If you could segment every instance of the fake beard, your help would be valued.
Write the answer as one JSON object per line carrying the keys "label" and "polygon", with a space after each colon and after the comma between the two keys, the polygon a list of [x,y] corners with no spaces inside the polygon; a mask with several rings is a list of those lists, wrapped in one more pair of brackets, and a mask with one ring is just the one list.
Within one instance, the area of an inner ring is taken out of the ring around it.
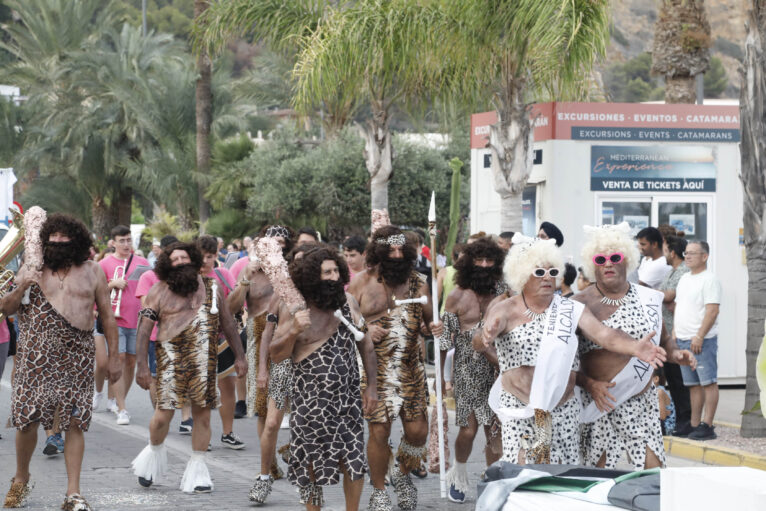
{"label": "fake beard", "polygon": [[305,297],[310,300],[317,307],[324,310],[336,310],[343,306],[346,302],[346,298],[344,286],[340,281],[334,280],[322,280],[314,290],[313,296]]}
{"label": "fake beard", "polygon": [[486,295],[493,292],[499,279],[498,271],[493,267],[474,267],[470,280],[470,289],[479,295]]}
{"label": "fake beard", "polygon": [[401,285],[407,281],[414,266],[414,262],[404,259],[393,259],[387,258],[381,261],[379,271],[380,275],[383,279],[384,283],[390,286]]}
{"label": "fake beard", "polygon": [[185,264],[179,266],[173,267],[168,273],[166,281],[170,290],[175,293],[182,296],[187,297],[196,292],[199,286],[198,275],[198,269],[190,264]]}
{"label": "fake beard", "polygon": [[43,246],[43,261],[44,265],[54,271],[67,268],[75,265],[75,261],[74,244],[70,240],[69,242],[45,242]]}

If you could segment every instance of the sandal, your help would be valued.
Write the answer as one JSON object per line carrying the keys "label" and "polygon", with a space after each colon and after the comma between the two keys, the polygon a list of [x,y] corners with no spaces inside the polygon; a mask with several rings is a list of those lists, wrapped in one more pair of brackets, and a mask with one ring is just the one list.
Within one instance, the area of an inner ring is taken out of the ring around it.
{"label": "sandal", "polygon": [[87,502],[81,495],[77,494],[73,494],[66,497],[64,502],[60,508],[64,511],[92,511],[92,509]]}
{"label": "sandal", "polygon": [[423,479],[428,476],[428,472],[422,463],[418,469],[412,469],[411,474],[419,478],[419,479]]}
{"label": "sandal", "polygon": [[11,480],[11,486],[6,495],[3,508],[15,508],[24,507],[26,504],[26,500],[34,485],[28,481],[25,483],[15,482],[13,477]]}

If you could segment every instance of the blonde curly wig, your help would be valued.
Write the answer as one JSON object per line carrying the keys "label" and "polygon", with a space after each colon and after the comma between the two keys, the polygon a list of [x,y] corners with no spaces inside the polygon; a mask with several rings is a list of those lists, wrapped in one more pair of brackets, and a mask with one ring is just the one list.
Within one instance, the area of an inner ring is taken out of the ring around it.
{"label": "blonde curly wig", "polygon": [[636,241],[632,238],[630,226],[626,221],[616,225],[604,225],[600,227],[584,226],[586,241],[582,248],[581,252],[583,272],[590,282],[595,282],[595,266],[592,258],[597,254],[609,255],[614,252],[623,252],[628,274],[638,266],[640,255]]}
{"label": "blonde curly wig", "polygon": [[564,264],[563,256],[553,240],[544,240],[537,238],[532,239],[517,233],[512,240],[513,244],[504,265],[504,273],[506,281],[516,293],[520,293],[536,268],[548,266],[558,268],[560,272],[556,280],[558,286],[563,278]]}

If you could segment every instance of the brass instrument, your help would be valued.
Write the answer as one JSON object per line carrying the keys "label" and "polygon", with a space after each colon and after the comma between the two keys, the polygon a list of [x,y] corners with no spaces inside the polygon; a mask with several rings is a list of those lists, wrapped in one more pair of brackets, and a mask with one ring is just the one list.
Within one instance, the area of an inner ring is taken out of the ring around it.
{"label": "brass instrument", "polygon": [[[122,298],[123,290],[119,289],[113,288],[110,295],[111,300],[111,304],[114,309],[115,318],[121,318],[120,311],[120,307]],[[124,279],[125,275],[125,265],[127,264],[127,260],[123,260],[123,265],[116,267],[114,271],[112,280],[120,279]]]}
{"label": "brass instrument", "polygon": [[[15,273],[5,268],[24,248],[24,240],[25,234],[23,220],[23,215],[16,211],[11,210],[13,217],[13,222],[10,228],[0,242],[0,297],[4,296],[9,290],[15,278]],[[0,313],[0,321],[5,320],[5,314]]]}

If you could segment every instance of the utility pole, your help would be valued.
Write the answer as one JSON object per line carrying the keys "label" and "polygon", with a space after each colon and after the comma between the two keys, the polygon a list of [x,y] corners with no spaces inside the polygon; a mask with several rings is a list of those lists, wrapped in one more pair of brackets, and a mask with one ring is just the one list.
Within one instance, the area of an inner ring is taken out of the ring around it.
{"label": "utility pole", "polygon": [[142,0],[142,36],[146,37],[147,33],[147,17],[146,13],[147,9],[147,0]]}

